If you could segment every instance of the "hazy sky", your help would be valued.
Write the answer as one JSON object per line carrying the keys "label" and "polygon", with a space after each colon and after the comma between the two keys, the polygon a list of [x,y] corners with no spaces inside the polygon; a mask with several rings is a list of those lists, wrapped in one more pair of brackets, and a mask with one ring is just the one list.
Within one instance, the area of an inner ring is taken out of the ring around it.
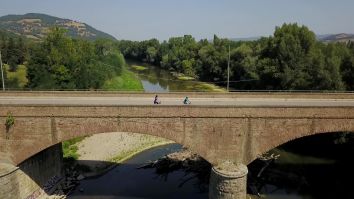
{"label": "hazy sky", "polygon": [[180,36],[186,34],[190,34],[197,38],[212,38],[213,34],[223,37],[235,38],[242,37],[265,36],[272,34],[275,26],[279,26],[285,22],[295,22],[305,25],[318,34],[337,33],[354,33],[354,0],[0,0],[0,15],[15,14],[23,14],[31,12],[48,14],[59,17],[71,19],[87,23],[97,29],[108,33],[119,39],[141,40],[155,38],[162,40],[174,36]]}

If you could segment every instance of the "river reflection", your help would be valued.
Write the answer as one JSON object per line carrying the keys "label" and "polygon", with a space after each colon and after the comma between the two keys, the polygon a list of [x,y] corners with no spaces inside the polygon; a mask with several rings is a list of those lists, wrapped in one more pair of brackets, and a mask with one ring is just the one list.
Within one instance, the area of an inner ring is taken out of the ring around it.
{"label": "river reflection", "polygon": [[[145,92],[160,92],[183,91],[197,91],[199,92],[204,91],[204,92],[208,91],[221,92],[225,90],[216,86],[212,84],[209,84],[192,80],[179,80],[175,77],[169,72],[158,67],[154,66],[148,64],[130,60],[128,60],[127,63],[131,71],[135,72],[139,77],[142,83]],[[144,66],[146,70],[138,70],[131,67],[133,65]]]}
{"label": "river reflection", "polygon": [[[164,176],[158,175],[155,173],[155,169],[136,169],[150,160],[155,160],[167,154],[181,150],[181,146],[177,144],[168,145],[159,147],[145,151],[135,156],[121,165],[111,170],[107,173],[99,177],[90,179],[83,180],[73,193],[69,198],[81,199],[82,198],[103,198],[138,199],[165,199],[169,198],[174,199],[208,199],[208,190],[201,191],[199,188],[199,182],[196,177],[180,186],[181,183],[191,176],[185,176],[185,172],[181,171],[176,171]],[[79,191],[83,188],[83,192]]]}

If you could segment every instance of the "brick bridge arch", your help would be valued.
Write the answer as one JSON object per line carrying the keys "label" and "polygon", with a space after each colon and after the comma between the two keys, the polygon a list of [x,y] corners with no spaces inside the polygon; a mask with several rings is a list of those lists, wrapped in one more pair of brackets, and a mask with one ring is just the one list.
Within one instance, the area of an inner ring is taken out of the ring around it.
{"label": "brick bridge arch", "polygon": [[[267,151],[291,140],[302,137],[327,132],[338,132],[345,131],[354,132],[354,107],[258,107],[198,106],[91,106],[69,105],[3,105],[0,110],[0,120],[2,124],[0,131],[0,162],[7,162],[17,165],[28,158],[44,149],[61,142],[75,137],[98,133],[113,132],[128,132],[153,135],[174,141],[187,147],[192,151],[200,155],[212,164],[216,165],[228,160],[248,165],[260,155]],[[12,113],[15,119],[15,125],[7,131],[4,125],[8,111]]]}
{"label": "brick bridge arch", "polygon": [[[299,139],[302,138],[310,137],[323,134],[327,134],[344,133],[354,133],[354,128],[351,127],[349,128],[353,130],[348,130],[348,128],[345,128],[345,130],[339,130],[324,132],[313,132],[309,134],[304,134],[300,136],[302,137],[297,136],[292,138],[290,138],[285,141],[280,141],[266,147],[251,159],[246,163],[247,165],[251,163],[255,160],[260,156],[270,151],[271,150],[283,145]],[[344,128],[339,128],[342,129]]]}

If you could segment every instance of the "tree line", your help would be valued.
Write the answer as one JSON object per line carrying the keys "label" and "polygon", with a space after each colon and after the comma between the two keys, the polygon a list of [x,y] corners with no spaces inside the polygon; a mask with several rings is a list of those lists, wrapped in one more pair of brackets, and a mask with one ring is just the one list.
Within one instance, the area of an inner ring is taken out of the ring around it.
{"label": "tree line", "polygon": [[25,86],[30,89],[97,89],[101,88],[105,81],[120,74],[125,63],[124,57],[114,45],[113,41],[103,39],[97,40],[93,42],[80,39],[72,39],[66,35],[66,30],[54,26],[43,41],[37,42],[23,39],[22,37],[15,37],[5,33],[0,39],[0,48],[3,55],[3,62],[9,65],[14,71],[16,68],[11,65],[25,64],[27,68],[27,74],[28,84]]}
{"label": "tree line", "polygon": [[226,86],[228,58],[230,46],[230,72],[231,88],[240,90],[354,90],[354,43],[325,43],[317,41],[315,34],[306,27],[295,24],[284,24],[280,27],[276,27],[273,36],[262,38],[256,41],[233,41],[215,36],[212,41],[204,39],[197,41],[190,35],[171,38],[167,41],[160,42],[156,39],[141,41],[133,41],[123,40],[119,41],[105,40],[88,41],[77,39],[73,39],[67,36],[65,30],[56,27],[52,28],[46,38],[42,41],[34,41],[4,32],[0,32],[0,49],[2,53],[3,62],[10,66],[10,71],[15,71],[18,64],[26,64],[28,83],[26,87],[30,89],[96,89],[101,88],[105,81],[120,74],[125,64],[125,58],[132,59],[156,65],[164,69],[184,74],[205,82],[214,82],[222,86]]}
{"label": "tree line", "polygon": [[9,33],[1,31],[0,32],[0,48],[2,59],[3,62],[8,64],[10,67],[10,71],[14,71],[17,69],[17,65],[20,64],[24,63],[28,58],[28,47],[26,43],[24,38],[19,36],[14,36]]}
{"label": "tree line", "polygon": [[117,46],[126,58],[133,59],[153,64],[165,69],[181,73],[195,77],[200,80],[210,82],[216,82],[222,85],[226,85],[229,47],[230,45],[230,75],[231,85],[234,89],[263,90],[354,90],[354,43],[323,43],[316,40],[315,34],[306,27],[295,24],[284,24],[280,27],[276,27],[274,35],[266,38],[262,38],[256,41],[233,41],[226,39],[222,39],[215,36],[211,42],[205,39],[197,41],[190,35],[186,35],[182,37],[174,37],[160,43],[157,39],[153,39],[139,42],[123,40],[117,42]]}

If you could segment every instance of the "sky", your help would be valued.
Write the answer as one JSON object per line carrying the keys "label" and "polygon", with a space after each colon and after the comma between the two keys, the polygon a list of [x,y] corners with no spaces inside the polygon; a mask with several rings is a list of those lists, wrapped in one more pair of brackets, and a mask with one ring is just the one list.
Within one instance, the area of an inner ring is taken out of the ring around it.
{"label": "sky", "polygon": [[280,26],[284,23],[296,23],[307,26],[317,34],[348,33],[354,33],[354,0],[59,0],[0,0],[0,16],[11,14],[40,13],[87,23],[97,29],[110,34],[118,39],[143,40],[154,38],[165,40],[174,36],[192,35],[197,39],[212,38],[214,34],[224,38],[242,38],[272,35],[276,26]]}

